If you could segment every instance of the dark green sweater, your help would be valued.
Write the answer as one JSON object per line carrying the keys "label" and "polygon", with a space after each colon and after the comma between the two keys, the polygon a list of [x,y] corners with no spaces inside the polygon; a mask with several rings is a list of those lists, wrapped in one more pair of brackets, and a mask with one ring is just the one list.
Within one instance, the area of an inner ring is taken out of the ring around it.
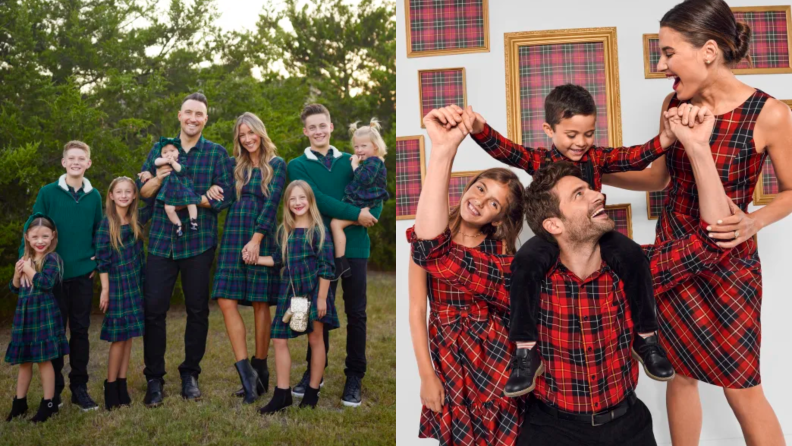
{"label": "dark green sweater", "polygon": [[[353,172],[350,159],[350,154],[341,152],[333,147],[334,157],[333,163],[329,171],[311,152],[308,147],[303,155],[290,161],[288,165],[288,173],[289,181],[298,180],[304,180],[310,185],[316,197],[317,204],[326,226],[329,230],[331,219],[336,218],[346,220],[357,221],[361,209],[341,201],[346,187],[353,179]],[[345,232],[347,237],[346,258],[368,258],[370,254],[370,241],[366,227],[356,225],[346,227]],[[369,210],[375,218],[379,218],[382,211],[382,205]],[[284,203],[288,203],[288,197],[284,197]]]}
{"label": "dark green sweater", "polygon": [[77,201],[69,191],[65,181],[67,175],[63,175],[58,181],[47,185],[41,188],[33,208],[33,212],[41,212],[53,220],[58,230],[58,244],[56,251],[63,260],[64,268],[63,280],[87,274],[96,269],[96,262],[90,259],[95,255],[94,236],[99,226],[103,216],[101,197],[100,193],[92,187],[86,178],[83,182],[83,193]]}

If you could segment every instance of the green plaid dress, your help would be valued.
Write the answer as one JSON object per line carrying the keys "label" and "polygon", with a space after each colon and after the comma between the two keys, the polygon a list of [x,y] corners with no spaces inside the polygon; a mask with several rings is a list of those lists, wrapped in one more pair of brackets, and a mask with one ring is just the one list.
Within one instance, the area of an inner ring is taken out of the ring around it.
{"label": "green plaid dress", "polygon": [[103,321],[100,339],[110,342],[116,342],[125,341],[132,338],[143,336],[145,322],[143,310],[143,292],[145,257],[142,238],[135,240],[130,224],[121,226],[121,238],[122,244],[117,251],[110,243],[109,222],[106,216],[102,221],[96,235],[95,240],[97,269],[99,273],[108,273],[109,279],[109,304]]}
{"label": "green plaid dress", "polygon": [[[327,298],[327,314],[319,320],[317,314],[317,302],[319,287],[319,278],[331,280],[335,277],[333,247],[330,231],[326,232],[323,247],[319,251],[319,234],[315,231],[312,240],[308,240],[306,229],[296,228],[289,238],[287,248],[287,257],[284,261],[281,255],[281,250],[278,246],[273,256],[276,266],[282,266],[280,289],[275,317],[272,323],[271,338],[285,339],[292,338],[311,332],[313,328],[313,322],[318,320],[333,330],[340,326],[334,302],[335,297],[331,286]],[[311,302],[308,329],[304,332],[295,332],[281,319],[290,305],[291,296],[310,296]]]}
{"label": "green plaid dress", "polygon": [[[241,196],[236,198],[236,188],[232,185],[233,203],[227,213],[212,293],[213,299],[222,298],[250,302],[267,302],[272,305],[277,304],[278,276],[274,268],[256,265],[247,265],[242,260],[242,250],[255,233],[263,234],[259,252],[260,256],[272,256],[276,246],[274,230],[277,217],[277,212],[286,180],[286,164],[282,158],[275,157],[269,163],[273,170],[273,176],[268,186],[269,197],[264,196],[261,187],[262,177],[260,169],[255,168],[249,182],[242,187]],[[235,160],[229,168],[234,168]]]}
{"label": "green plaid dress", "polygon": [[59,308],[53,294],[52,289],[61,278],[61,261],[56,253],[49,253],[44,260],[41,271],[34,275],[31,288],[17,288],[10,284],[11,291],[19,296],[12,326],[11,339],[6,352],[5,361],[10,364],[39,363],[64,356],[69,353],[69,345],[67,341]]}

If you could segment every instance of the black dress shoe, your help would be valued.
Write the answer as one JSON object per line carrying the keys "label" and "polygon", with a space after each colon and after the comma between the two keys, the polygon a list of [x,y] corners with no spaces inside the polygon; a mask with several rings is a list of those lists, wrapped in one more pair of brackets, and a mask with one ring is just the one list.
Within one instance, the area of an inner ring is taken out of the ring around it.
{"label": "black dress shoe", "polygon": [[197,382],[197,378],[190,374],[183,374],[181,378],[182,378],[182,392],[181,394],[184,399],[191,400],[201,400],[201,393]]}
{"label": "black dress shoe", "polygon": [[534,390],[537,377],[541,375],[544,371],[545,367],[541,360],[536,346],[530,349],[524,348],[518,348],[515,353],[512,359],[512,371],[504,389],[504,394],[508,397],[516,397],[524,395]]}
{"label": "black dress shoe", "polygon": [[636,333],[633,341],[632,350],[632,356],[643,365],[644,371],[650,378],[660,381],[668,381],[674,378],[675,374],[673,367],[668,359],[664,350],[660,345],[657,334],[653,334],[645,339]]}
{"label": "black dress shoe", "polygon": [[[306,370],[303,375],[299,383],[293,388],[291,393],[294,397],[303,398],[306,390],[309,386],[310,376],[310,371]],[[324,383],[323,377],[320,383],[320,389]]]}
{"label": "black dress shoe", "polygon": [[[99,407],[97,403],[92,399],[88,393],[86,384],[82,384],[72,388],[71,402],[76,405],[80,407],[81,410],[85,412],[93,410],[97,410]],[[55,405],[57,408],[58,406],[56,403]]]}
{"label": "black dress shoe", "polygon": [[361,400],[362,378],[355,376],[349,376],[347,377],[342,397],[342,405],[349,407],[357,407],[361,405]]}
{"label": "black dress shoe", "polygon": [[147,391],[144,400],[144,405],[147,407],[156,407],[161,405],[163,401],[163,380],[155,378],[148,380],[147,385]]}
{"label": "black dress shoe", "polygon": [[13,400],[12,407],[10,414],[6,417],[6,422],[10,422],[14,418],[22,416],[26,414],[28,410],[27,399],[26,397],[20,399],[15,396]]}

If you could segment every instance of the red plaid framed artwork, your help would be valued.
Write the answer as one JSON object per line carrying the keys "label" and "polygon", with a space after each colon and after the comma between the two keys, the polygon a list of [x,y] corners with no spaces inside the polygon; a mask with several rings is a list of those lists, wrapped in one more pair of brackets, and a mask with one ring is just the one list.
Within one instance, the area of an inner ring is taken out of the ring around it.
{"label": "red plaid framed artwork", "polygon": [[628,237],[632,239],[633,234],[632,231],[632,221],[631,204],[618,204],[614,205],[606,205],[605,207],[608,215],[615,223],[615,229]]}
{"label": "red plaid framed artwork", "polygon": [[481,52],[489,52],[488,0],[405,0],[406,35],[407,41],[407,58]]}
{"label": "red plaid framed artwork", "polygon": [[418,70],[419,84],[419,93],[421,128],[425,128],[423,121],[423,117],[433,109],[439,108],[454,104],[458,105],[463,108],[466,106],[466,93],[465,68],[445,68],[447,69],[423,70]]}
{"label": "red plaid framed artwork", "polygon": [[[790,12],[792,8],[788,5],[764,6],[736,7],[731,8],[736,20],[748,24],[751,28],[750,46],[747,58],[736,65],[732,71],[736,74],[769,74],[792,73],[792,59],[790,53],[792,46],[792,17]],[[644,65],[646,78],[665,78],[664,73],[656,71],[656,64],[660,57],[659,39],[657,34],[644,34]]]}
{"label": "red plaid framed artwork", "polygon": [[621,145],[621,125],[616,28],[595,28],[505,33],[507,112],[508,134],[510,139],[523,145],[535,147],[550,147],[552,143],[542,130],[544,120],[544,99],[554,87],[567,83],[573,83],[585,87],[592,95],[598,107],[595,145],[610,147]]}
{"label": "red plaid framed artwork", "polygon": [[449,194],[448,198],[449,202],[449,209],[459,204],[462,196],[468,183],[475,177],[483,171],[467,171],[465,172],[452,172],[449,184]]}
{"label": "red plaid framed artwork", "polygon": [[656,191],[652,192],[646,192],[647,202],[647,216],[649,220],[653,220],[658,219],[662,212],[666,196],[664,191]]}
{"label": "red plaid framed artwork", "polygon": [[425,176],[425,157],[424,136],[417,136],[397,137],[396,148],[396,220],[414,219],[423,181]]}
{"label": "red plaid framed artwork", "polygon": [[[758,206],[769,204],[779,192],[779,185],[770,156],[767,156],[761,173],[758,180],[754,193],[754,197],[753,204]],[[781,100],[785,103],[792,108],[792,100]]]}

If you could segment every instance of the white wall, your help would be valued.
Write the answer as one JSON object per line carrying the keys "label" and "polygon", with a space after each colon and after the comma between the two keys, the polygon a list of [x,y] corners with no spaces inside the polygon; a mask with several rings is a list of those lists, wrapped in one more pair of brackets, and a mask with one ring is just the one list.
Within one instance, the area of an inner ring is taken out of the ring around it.
{"label": "white wall", "polygon": [[[494,128],[506,135],[506,114],[504,48],[504,33],[537,30],[602,27],[617,27],[623,138],[624,145],[641,144],[657,134],[662,99],[671,91],[671,81],[662,79],[644,79],[642,33],[657,33],[659,21],[665,12],[681,0],[636,1],[632,0],[566,0],[544,1],[514,0],[489,0],[490,40],[491,52],[407,59],[406,51],[404,2],[397,0],[397,136],[424,135],[426,139],[427,158],[432,149],[427,135],[419,126],[418,70],[465,66],[468,103],[481,113]],[[788,284],[784,283],[792,242],[792,217],[761,230],[758,237],[764,275],[764,292],[762,322],[763,334],[761,370],[765,392],[780,420],[788,441],[792,442],[792,385],[788,379],[792,365],[789,330],[785,330],[792,308]],[[417,440],[420,411],[419,378],[410,339],[408,318],[407,263],[410,249],[403,235],[413,221],[397,221],[397,387],[397,445],[436,444],[435,440]],[[740,428],[719,388],[701,383],[700,389],[704,410],[702,444],[742,444]],[[646,219],[646,194],[605,187],[609,203],[632,203],[634,239],[641,244],[654,241],[655,221]],[[642,372],[637,392],[652,412],[656,437],[659,443],[670,444],[664,400],[665,386],[649,379]],[[780,99],[792,99],[792,74],[741,76],[741,80]],[[462,145],[454,167],[455,171],[477,170],[500,166],[468,138]],[[776,0],[729,0],[730,6],[785,4]],[[520,171],[521,178],[527,183],[529,176]],[[521,240],[525,240],[531,235],[527,229]]]}

